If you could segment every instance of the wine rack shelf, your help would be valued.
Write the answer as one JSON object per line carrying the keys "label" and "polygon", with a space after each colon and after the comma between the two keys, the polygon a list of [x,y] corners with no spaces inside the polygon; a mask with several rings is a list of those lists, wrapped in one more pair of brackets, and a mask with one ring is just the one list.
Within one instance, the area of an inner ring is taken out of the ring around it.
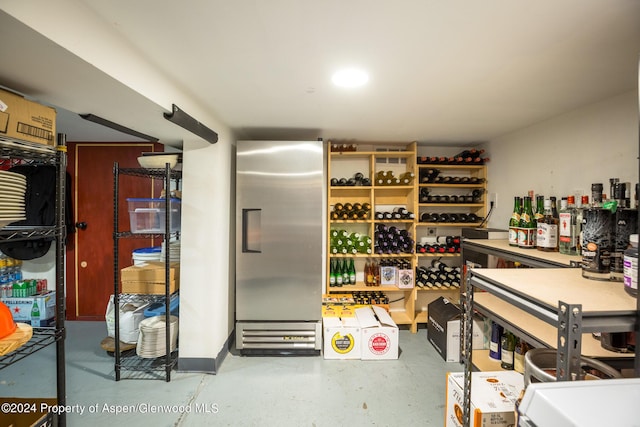
{"label": "wine rack shelf", "polygon": [[[396,146],[396,151],[357,151],[360,145],[354,145],[356,151],[332,151],[328,152],[327,173],[328,194],[327,199],[327,292],[378,291],[393,292],[396,305],[389,310],[397,324],[409,326],[412,332],[417,332],[418,325],[428,322],[424,306],[417,308],[418,293],[431,299],[443,295],[450,299],[459,299],[459,286],[441,287],[420,287],[415,284],[417,267],[426,267],[439,258],[457,267],[461,264],[461,253],[417,253],[416,244],[441,236],[460,236],[462,227],[481,227],[486,214],[486,166],[482,164],[428,164],[418,163],[417,144],[413,143]],[[414,287],[401,289],[394,286],[366,286],[364,275],[365,265],[370,262],[382,263],[409,262],[414,278]],[[353,253],[351,249],[346,254],[332,252],[332,230],[345,230],[350,233],[369,236],[372,242],[368,251]],[[379,225],[403,231],[403,238],[411,241],[411,247],[394,254],[375,250],[379,240],[376,235]],[[349,263],[354,260],[356,285],[331,286],[330,279],[333,261],[343,264]],[[332,219],[333,207],[346,204],[370,204],[370,210],[366,218],[350,219]],[[420,222],[420,216],[425,213],[471,215],[475,222]],[[422,203],[424,194],[461,197],[472,196],[476,193],[472,203]],[[375,213],[388,212],[405,209],[412,217],[403,219],[377,219]],[[396,184],[402,179],[410,177],[410,182]],[[431,182],[439,177],[447,182]]]}

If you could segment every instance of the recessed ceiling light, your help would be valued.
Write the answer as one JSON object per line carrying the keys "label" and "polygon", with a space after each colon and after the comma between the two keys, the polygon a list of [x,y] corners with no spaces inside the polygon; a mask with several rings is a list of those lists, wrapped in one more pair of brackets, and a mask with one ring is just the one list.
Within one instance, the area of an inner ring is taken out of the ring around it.
{"label": "recessed ceiling light", "polygon": [[332,77],[332,82],[337,86],[347,88],[353,88],[362,86],[368,82],[369,77],[367,73],[362,70],[353,68],[338,70]]}

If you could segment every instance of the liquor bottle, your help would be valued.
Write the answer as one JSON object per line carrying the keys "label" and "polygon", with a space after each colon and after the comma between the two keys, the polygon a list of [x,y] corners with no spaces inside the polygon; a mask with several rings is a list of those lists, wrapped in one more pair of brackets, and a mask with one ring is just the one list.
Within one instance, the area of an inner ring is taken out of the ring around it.
{"label": "liquor bottle", "polygon": [[577,245],[576,249],[577,255],[582,255],[582,245],[583,239],[582,226],[584,209],[588,208],[589,204],[589,197],[584,194],[581,198],[581,202],[579,206],[576,206],[576,225]]}
{"label": "liquor bottle", "polygon": [[535,218],[533,216],[532,206],[531,204],[532,200],[530,196],[524,196],[524,203],[518,230],[518,247],[530,249],[535,248],[536,244],[536,236],[537,226]]}
{"label": "liquor bottle", "polygon": [[520,220],[521,213],[522,209],[522,198],[515,196],[514,199],[514,205],[512,214],[509,223],[509,246],[518,246],[518,231]]}
{"label": "liquor bottle", "polygon": [[330,269],[329,282],[330,286],[335,286],[336,284],[336,261],[335,259],[331,259],[330,264]]}
{"label": "liquor bottle", "polygon": [[356,284],[356,274],[354,260],[352,257],[350,260],[348,271],[349,277],[349,284],[354,285]]}
{"label": "liquor bottle", "polygon": [[550,197],[551,205],[552,216],[557,219],[559,218],[559,213],[557,207],[557,199],[554,195]]}
{"label": "liquor bottle", "polygon": [[586,278],[598,280],[610,280],[610,266],[612,243],[613,220],[611,211],[602,207],[603,187],[602,183],[594,183],[592,186],[592,198],[591,205],[583,211],[582,229],[583,240],[582,245],[582,276]]}
{"label": "liquor bottle", "polygon": [[544,216],[544,196],[540,195],[536,195],[536,207],[534,211],[534,217],[537,222],[540,219]]}
{"label": "liquor bottle", "polygon": [[629,237],[630,243],[630,247],[625,250],[623,260],[623,282],[625,291],[630,295],[637,298],[638,292],[638,234],[633,234]]}
{"label": "liquor bottle", "polygon": [[[620,282],[624,280],[624,257],[625,251],[630,247],[630,235],[638,233],[638,210],[626,207],[626,202],[623,195],[618,201],[622,204],[623,208],[618,207],[613,215],[614,221],[614,236],[612,245],[612,249],[610,267],[611,280]],[[623,182],[616,187],[624,186]]]}
{"label": "liquor bottle", "polygon": [[502,335],[501,340],[501,367],[506,370],[513,370],[514,368],[515,336],[510,332],[505,330]]}
{"label": "liquor bottle", "polygon": [[[577,210],[575,204],[575,196],[568,196],[566,200],[566,206],[562,207],[559,213],[559,252],[568,255],[577,255],[578,237],[577,233],[579,228],[576,226],[577,218]],[[560,206],[566,199],[563,198]]]}
{"label": "liquor bottle", "polygon": [[552,209],[552,200],[547,198],[544,202],[544,212],[543,217],[537,220],[537,225],[536,248],[541,251],[552,252],[558,251],[558,224],[559,220],[553,216]]}

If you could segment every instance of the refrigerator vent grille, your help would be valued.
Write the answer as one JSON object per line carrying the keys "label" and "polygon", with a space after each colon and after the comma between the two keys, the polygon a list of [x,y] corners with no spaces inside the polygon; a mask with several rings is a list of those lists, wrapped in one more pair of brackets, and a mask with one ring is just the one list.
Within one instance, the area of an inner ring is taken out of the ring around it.
{"label": "refrigerator vent grille", "polygon": [[316,349],[316,330],[306,330],[302,329],[298,330],[293,329],[287,330],[281,330],[275,329],[271,330],[259,329],[244,329],[242,332],[242,349]]}

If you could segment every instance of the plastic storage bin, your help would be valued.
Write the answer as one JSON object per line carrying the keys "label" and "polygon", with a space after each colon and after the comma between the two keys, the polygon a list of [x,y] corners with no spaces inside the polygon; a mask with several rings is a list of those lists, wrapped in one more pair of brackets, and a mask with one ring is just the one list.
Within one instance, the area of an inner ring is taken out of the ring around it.
{"label": "plastic storage bin", "polygon": [[[165,227],[166,203],[165,199],[143,198],[127,198],[130,221],[130,229],[132,233],[140,234],[153,233],[165,233]],[[178,199],[170,199],[170,232],[175,232],[180,231],[181,215],[181,201]]]}

